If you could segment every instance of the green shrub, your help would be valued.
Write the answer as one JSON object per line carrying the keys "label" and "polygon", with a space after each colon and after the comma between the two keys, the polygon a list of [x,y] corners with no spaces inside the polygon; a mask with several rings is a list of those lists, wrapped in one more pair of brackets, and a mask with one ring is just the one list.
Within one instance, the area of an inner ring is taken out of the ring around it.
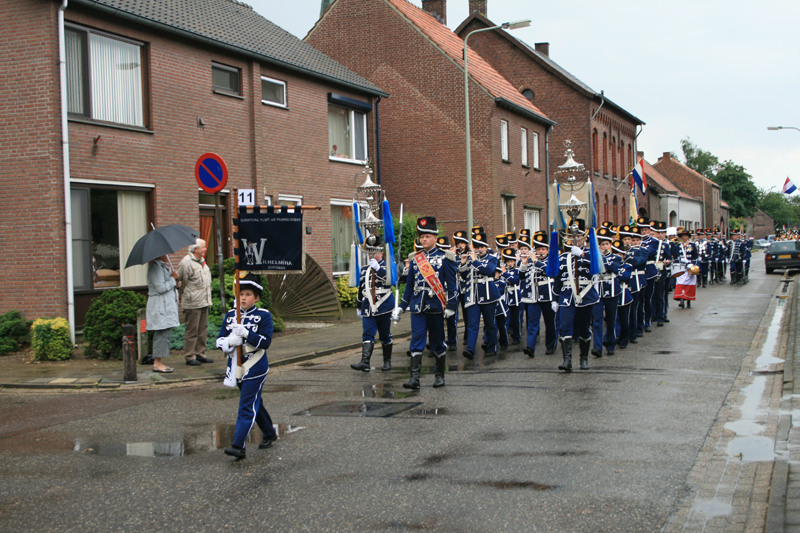
{"label": "green shrub", "polygon": [[33,322],[32,333],[32,345],[35,359],[55,361],[70,359],[72,355],[72,344],[70,338],[70,330],[68,321],[64,318],[59,318],[47,319],[41,318]]}
{"label": "green shrub", "polygon": [[14,352],[20,349],[22,343],[29,342],[32,321],[26,321],[19,311],[10,311],[0,317],[0,355],[6,355],[7,353]]}
{"label": "green shrub", "polygon": [[136,313],[138,309],[146,307],[146,297],[135,292],[122,289],[105,290],[102,295],[93,301],[86,315],[86,325],[83,331],[83,335],[86,343],[84,354],[90,357],[116,358],[121,360],[122,342],[122,325],[127,323],[136,324]]}
{"label": "green shrub", "polygon": [[342,307],[355,307],[358,293],[358,287],[349,287],[349,275],[345,275],[337,278],[336,282],[338,297]]}

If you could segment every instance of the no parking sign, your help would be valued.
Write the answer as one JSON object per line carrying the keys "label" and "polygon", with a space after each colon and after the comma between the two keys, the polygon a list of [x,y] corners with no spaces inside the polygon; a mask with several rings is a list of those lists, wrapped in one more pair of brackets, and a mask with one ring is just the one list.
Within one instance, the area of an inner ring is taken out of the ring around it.
{"label": "no parking sign", "polygon": [[195,168],[195,173],[196,179],[201,189],[210,194],[217,193],[225,187],[228,177],[228,171],[227,166],[222,158],[218,155],[214,153],[205,153],[198,158]]}

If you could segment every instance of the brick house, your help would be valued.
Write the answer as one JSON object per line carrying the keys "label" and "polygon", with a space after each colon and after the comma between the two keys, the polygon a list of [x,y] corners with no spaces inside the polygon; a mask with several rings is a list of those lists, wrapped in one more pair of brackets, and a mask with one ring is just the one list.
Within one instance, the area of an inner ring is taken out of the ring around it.
{"label": "brick house", "polygon": [[[444,0],[424,0],[422,10],[404,0],[335,0],[304,40],[392,94],[380,105],[382,184],[394,206],[402,202],[406,212],[436,216],[448,233],[466,228],[467,212],[466,192],[464,71],[463,66],[463,41],[444,25],[446,17]],[[525,227],[536,230],[544,226],[546,219],[547,131],[554,123],[474,51],[470,49],[468,58],[474,223],[484,226],[490,235]]]}
{"label": "brick house", "polygon": [[[550,150],[555,160],[561,162],[564,141],[571,139],[576,160],[584,164],[591,173],[600,220],[609,220],[616,224],[628,222],[630,187],[625,178],[633,167],[638,129],[644,122],[587,85],[550,58],[550,43],[538,43],[531,46],[502,28],[473,35],[469,40],[469,45],[510,82],[512,86],[558,124],[549,136]],[[470,14],[455,31],[463,40],[472,31],[498,25],[487,18],[487,0],[469,0]],[[637,192],[640,214],[650,215],[649,206],[650,197]]]}
{"label": "brick house", "polygon": [[757,208],[753,216],[748,218],[747,220],[749,231],[749,235],[755,239],[765,239],[770,235],[775,233],[775,220],[766,213],[760,209]]}
{"label": "brick house", "polygon": [[723,202],[721,198],[721,187],[717,184],[673,158],[669,152],[665,152],[652,167],[689,195],[698,198],[702,202],[703,210],[699,227],[708,228],[716,227],[727,232],[729,216],[728,209],[723,207]]}
{"label": "brick house", "polygon": [[[3,158],[3,253],[0,259],[0,312],[19,308],[29,317],[75,314],[72,325],[80,329],[90,302],[106,288],[120,286],[146,291],[146,267],[121,268],[134,242],[153,225],[180,223],[196,228],[210,241],[209,262],[214,262],[212,196],[200,193],[194,175],[195,160],[204,152],[215,152],[225,159],[231,176],[222,197],[224,256],[232,255],[230,222],[235,206],[233,188],[255,189],[258,203],[320,205],[322,210],[308,213],[306,250],[328,274],[347,270],[346,257],[351,239],[350,202],[354,193],[354,175],[361,171],[364,160],[376,152],[374,108],[387,93],[234,0],[71,0],[64,12],[66,106],[62,106],[59,69],[60,3],[52,0],[10,0],[2,5],[5,24],[0,59],[7,80],[0,88],[0,152]],[[62,108],[68,142],[67,159],[62,152]]]}
{"label": "brick house", "polygon": [[[644,159],[644,168],[648,185],[648,193],[657,191],[658,214],[655,219],[666,222],[668,226],[675,227],[681,226],[693,230],[700,227],[702,219],[702,201],[686,193],[646,161]],[[656,209],[656,201],[652,198],[650,204],[653,213]]]}

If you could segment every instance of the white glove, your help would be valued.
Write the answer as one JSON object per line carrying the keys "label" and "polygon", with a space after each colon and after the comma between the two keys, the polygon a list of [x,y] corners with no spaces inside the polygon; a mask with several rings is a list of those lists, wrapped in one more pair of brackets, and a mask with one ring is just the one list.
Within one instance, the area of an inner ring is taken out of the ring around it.
{"label": "white glove", "polygon": [[231,348],[232,349],[236,347],[241,346],[245,343],[244,342],[243,338],[237,335],[233,334],[234,335],[231,335],[227,338],[228,342],[228,344]]}
{"label": "white glove", "polygon": [[247,337],[249,333],[249,330],[242,325],[240,324],[234,324],[231,330],[233,334],[238,336],[241,337]]}
{"label": "white glove", "polygon": [[392,319],[395,323],[399,322],[401,316],[404,311],[404,309],[399,307],[393,310],[392,315]]}
{"label": "white glove", "polygon": [[572,256],[573,255],[577,257],[582,257],[583,253],[583,251],[581,248],[574,246],[571,249]]}
{"label": "white glove", "polygon": [[446,309],[444,312],[444,318],[447,319],[455,315],[455,311],[450,309]]}
{"label": "white glove", "polygon": [[359,318],[362,318],[362,311],[361,309],[357,309],[356,313]]}
{"label": "white glove", "polygon": [[371,258],[369,265],[372,270],[377,271],[381,269],[380,265],[377,260],[373,258],[372,260]]}
{"label": "white glove", "polygon": [[552,312],[557,312],[559,307],[558,303],[556,301],[552,301],[554,302],[551,302],[551,309],[554,311]]}
{"label": "white glove", "polygon": [[224,353],[229,353],[233,350],[232,349],[229,344],[229,340],[228,336],[223,338],[218,338],[216,342],[216,346],[221,349]]}

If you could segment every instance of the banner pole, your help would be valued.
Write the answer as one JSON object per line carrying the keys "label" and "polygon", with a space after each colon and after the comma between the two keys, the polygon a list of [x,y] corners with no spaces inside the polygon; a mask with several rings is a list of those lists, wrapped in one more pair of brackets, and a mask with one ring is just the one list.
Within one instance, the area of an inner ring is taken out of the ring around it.
{"label": "banner pole", "polygon": [[222,309],[226,310],[225,297],[224,268],[223,263],[223,257],[220,221],[220,203],[219,192],[215,192],[215,216],[217,259],[218,275],[221,282],[219,290]]}
{"label": "banner pole", "polygon": [[[241,250],[240,244],[237,239],[235,249],[235,259],[234,286],[234,292],[235,298],[234,303],[235,309],[236,323],[240,325],[241,321],[240,288],[240,272],[238,268],[240,261],[240,255]],[[237,356],[238,366],[242,366],[242,346],[237,346]],[[239,211],[238,198],[238,188],[234,188],[233,192],[236,199],[236,205],[235,212],[238,218]],[[234,234],[238,234],[238,224],[233,227]],[[221,285],[224,285],[224,278],[223,276]]]}

